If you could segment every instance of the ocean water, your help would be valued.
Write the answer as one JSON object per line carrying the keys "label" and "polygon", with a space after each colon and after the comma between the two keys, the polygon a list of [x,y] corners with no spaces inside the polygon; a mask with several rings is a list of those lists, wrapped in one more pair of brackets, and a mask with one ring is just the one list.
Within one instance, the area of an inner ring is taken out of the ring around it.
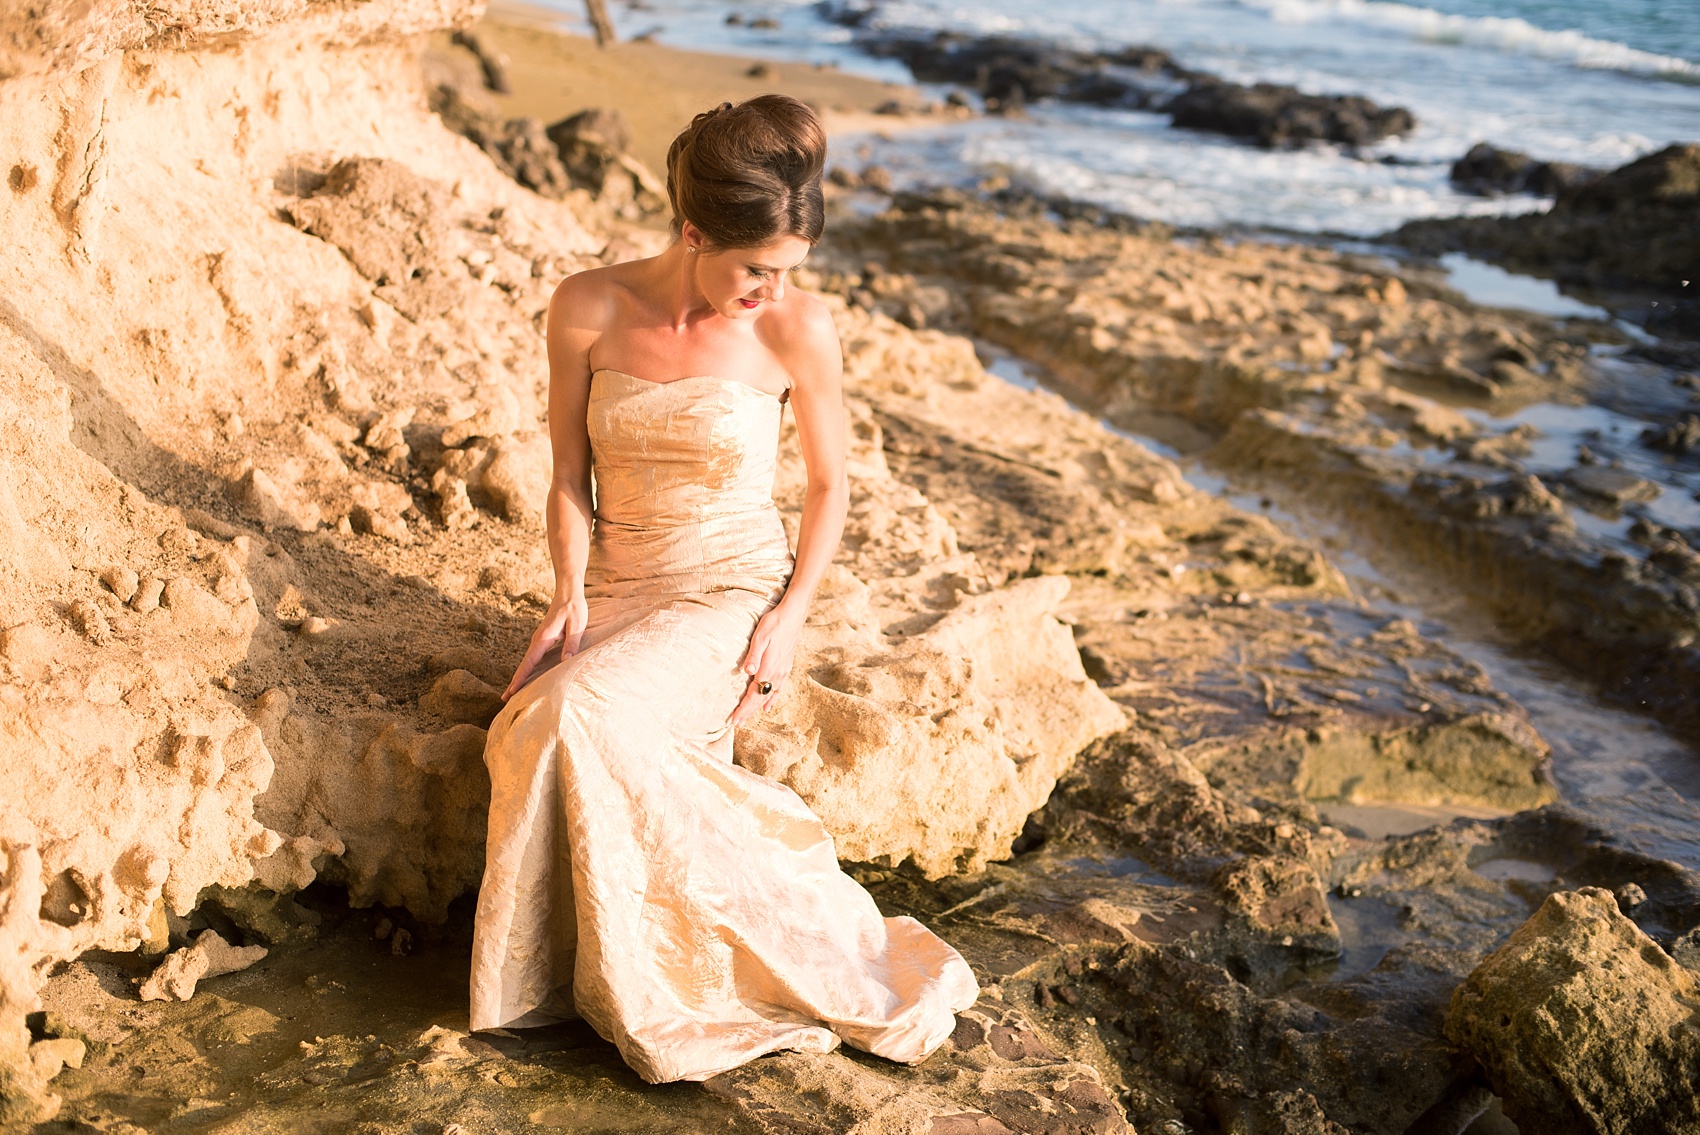
{"label": "ocean water", "polygon": [[[1530,210],[1547,204],[1529,197],[1488,200],[1457,194],[1447,182],[1448,164],[1480,140],[1543,157],[1612,167],[1672,142],[1700,140],[1700,0],[1434,0],[1424,6],[1376,0],[1078,0],[1066,6],[1037,6],[1023,0],[898,0],[880,8],[879,22],[892,27],[957,29],[1054,39],[1092,48],[1145,43],[1171,51],[1183,64],[1242,81],[1281,81],[1315,93],[1359,94],[1415,111],[1419,129],[1358,156],[1328,146],[1273,154],[1214,136],[1171,129],[1162,115],[1057,105],[1038,105],[1025,120],[990,119],[864,139],[843,148],[839,161],[852,166],[875,160],[891,168],[900,184],[1002,175],[1039,190],[1097,202],[1135,215],[1195,227],[1234,225],[1364,236],[1377,234],[1415,217]],[[899,63],[867,59],[853,48],[848,31],[821,21],[809,0],[616,0],[613,13],[623,36],[651,30],[665,44],[784,60],[826,63],[889,80],[909,77]],[[579,0],[546,0],[570,26],[583,21]],[[747,22],[762,16],[777,21],[778,28],[751,29]]]}

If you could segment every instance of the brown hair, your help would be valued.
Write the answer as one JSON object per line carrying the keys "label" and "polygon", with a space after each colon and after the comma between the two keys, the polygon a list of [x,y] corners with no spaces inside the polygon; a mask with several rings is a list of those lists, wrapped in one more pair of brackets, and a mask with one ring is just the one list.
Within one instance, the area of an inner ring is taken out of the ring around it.
{"label": "brown hair", "polygon": [[672,143],[667,156],[667,189],[673,210],[673,227],[678,231],[688,219],[714,247],[726,248],[761,247],[785,236],[798,236],[813,244],[819,241],[825,221],[821,182],[827,137],[814,111],[796,98],[769,93],[734,104],[729,102],[697,115]]}

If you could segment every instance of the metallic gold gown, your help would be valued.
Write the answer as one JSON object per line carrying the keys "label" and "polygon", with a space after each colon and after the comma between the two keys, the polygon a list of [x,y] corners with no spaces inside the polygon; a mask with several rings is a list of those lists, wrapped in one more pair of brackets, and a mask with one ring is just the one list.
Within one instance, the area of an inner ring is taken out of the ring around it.
{"label": "metallic gold gown", "polygon": [[771,394],[734,380],[703,376],[658,384],[604,368],[593,375],[587,414],[597,497],[586,589],[591,617],[579,651],[542,673],[516,694],[491,727],[486,753],[492,788],[485,873],[478,903],[471,977],[471,1027],[525,1026],[581,1015],[648,1081],[701,1080],[775,1049],[827,1052],[840,1040],[900,1062],[921,1060],[952,1033],[955,1013],[976,1001],[978,985],[960,954],[910,917],[883,918],[867,892],[839,870],[830,835],[791,789],[734,765],[728,717],[746,687],[739,665],[756,621],[782,595],[793,562],[772,494],[783,404]]}

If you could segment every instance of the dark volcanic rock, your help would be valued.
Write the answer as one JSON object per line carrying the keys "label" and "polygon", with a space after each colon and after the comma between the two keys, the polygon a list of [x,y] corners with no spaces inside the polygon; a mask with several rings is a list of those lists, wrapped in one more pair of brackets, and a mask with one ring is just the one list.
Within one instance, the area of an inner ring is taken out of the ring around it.
{"label": "dark volcanic rock", "polygon": [[1312,96],[1287,86],[1264,83],[1248,86],[1215,80],[1196,83],[1166,106],[1174,126],[1220,133],[1253,140],[1265,148],[1289,148],[1317,140],[1362,147],[1390,137],[1405,134],[1415,127],[1415,117],[1403,107],[1385,108],[1361,96]]}
{"label": "dark volcanic rock", "polygon": [[1095,105],[1143,108],[1161,105],[1197,77],[1179,66],[1166,52],[1138,46],[1111,53],[1086,52],[1014,37],[971,37],[948,33],[920,36],[909,33],[879,33],[862,36],[858,45],[875,56],[900,59],[920,81],[961,83],[978,91],[992,109],[1018,107],[1037,99],[1052,98]]}
{"label": "dark volcanic rock", "polygon": [[1685,414],[1682,419],[1664,427],[1650,427],[1641,434],[1642,442],[1652,448],[1679,454],[1691,452],[1700,449],[1700,414]]}
{"label": "dark volcanic rock", "polygon": [[[1412,130],[1416,118],[1405,108],[1385,108],[1358,96],[1316,96],[1276,84],[1239,85],[1182,66],[1166,52],[1152,47],[1130,47],[1112,52],[1083,51],[1045,42],[1005,36],[974,37],[956,33],[926,33],[862,30],[857,45],[874,56],[902,60],[920,81],[958,83],[978,91],[992,111],[1011,112],[1039,99],[1155,110],[1173,114],[1174,125],[1247,139],[1265,147],[1291,147],[1316,140],[1362,146]],[[834,7],[828,16],[853,27],[865,28],[869,9]]]}
{"label": "dark volcanic rock", "polygon": [[1463,191],[1483,196],[1495,196],[1524,193],[1550,197],[1599,177],[1606,171],[1572,163],[1539,161],[1522,152],[1500,149],[1484,142],[1477,144],[1451,167],[1450,178],[1454,186]]}
{"label": "dark volcanic rock", "polygon": [[1561,280],[1598,286],[1640,286],[1675,295],[1700,277],[1700,142],[1670,146],[1595,179],[1562,190],[1548,213],[1512,217],[1452,218],[1409,222],[1390,237],[1421,252],[1467,251],[1522,270],[1555,275]]}

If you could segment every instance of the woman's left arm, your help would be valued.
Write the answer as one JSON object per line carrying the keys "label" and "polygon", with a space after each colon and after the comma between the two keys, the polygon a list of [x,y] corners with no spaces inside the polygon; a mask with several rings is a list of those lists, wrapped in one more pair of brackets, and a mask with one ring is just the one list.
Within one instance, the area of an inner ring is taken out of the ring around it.
{"label": "woman's left arm", "polygon": [[[750,681],[728,724],[736,726],[752,718],[779,694],[778,687],[789,675],[810,602],[833,559],[842,536],[849,498],[845,466],[847,424],[842,401],[842,354],[829,309],[817,303],[809,305],[796,352],[787,352],[793,381],[790,397],[807,474],[807,493],[801,517],[793,572],[782,600],[758,621],[742,666]],[[773,691],[763,696],[759,687],[764,682],[770,683]]]}

